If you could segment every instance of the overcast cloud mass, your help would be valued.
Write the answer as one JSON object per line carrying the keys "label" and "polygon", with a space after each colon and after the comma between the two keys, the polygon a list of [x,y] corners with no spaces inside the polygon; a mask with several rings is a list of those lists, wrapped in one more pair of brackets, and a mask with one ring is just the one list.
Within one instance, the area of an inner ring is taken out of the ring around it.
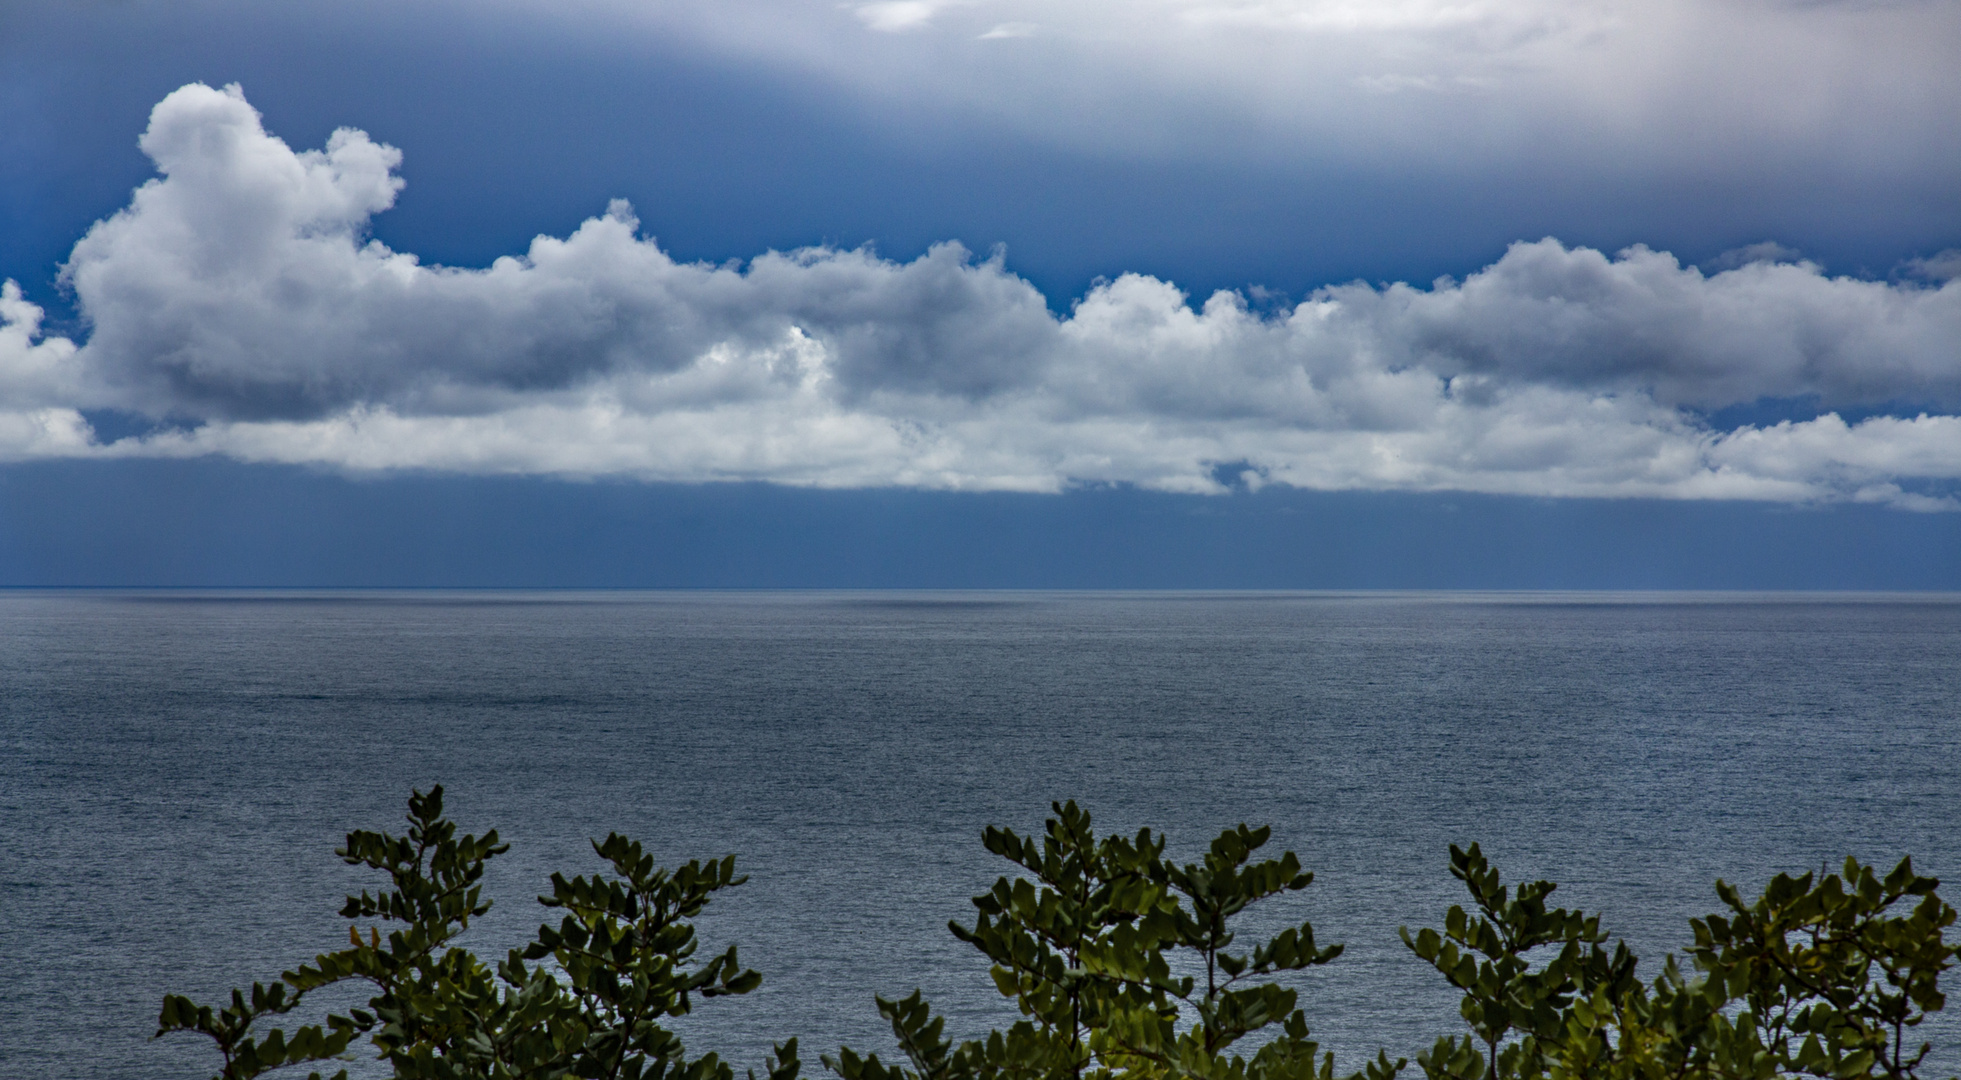
{"label": "overcast cloud mass", "polygon": [[[618,202],[565,238],[545,237],[481,270],[430,266],[367,238],[372,219],[395,203],[401,153],[345,128],[318,150],[296,152],[265,129],[239,89],[189,85],[158,103],[140,143],[161,174],[77,243],[63,275],[89,327],[84,341],[39,334],[40,313],[10,282],[0,305],[0,453],[7,458],[224,454],[246,461],[694,481],[744,479],[803,485],[1047,491],[1100,482],[1200,493],[1232,484],[1601,496],[1879,501],[1916,509],[1952,508],[1961,455],[1961,258],[1932,256],[1883,281],[1831,276],[1772,247],[1740,253],[1711,273],[1640,247],[1609,254],[1548,239],[1524,242],[1460,282],[1324,287],[1296,305],[1269,311],[1232,292],[1189,298],[1172,283],[1129,273],[1098,285],[1060,315],[1004,259],[946,244],[903,264],[860,249],[810,248],[719,266],[675,262]],[[1721,429],[1705,418],[1764,398],[1814,400],[1829,412],[1806,421]],[[137,413],[162,423],[148,435],[100,440],[83,412]],[[902,31],[944,5],[867,5],[860,14],[873,31]]]}
{"label": "overcast cloud mass", "polygon": [[[558,7],[566,20],[638,23],[756,62],[818,73],[875,99],[908,98],[961,109],[1068,143],[1151,156],[1222,152],[1283,157],[1336,154],[1358,159],[1446,159],[1461,167],[1488,160],[1555,162],[1578,155],[1638,168],[1711,175],[1796,158],[1857,174],[1897,172],[1954,177],[1961,168],[1961,143],[1925,136],[1950,124],[1961,76],[1951,57],[1961,34],[1961,7],[1939,0],[867,0],[833,4],[791,0],[683,0],[657,5],[588,0]],[[506,8],[535,12],[531,0],[504,0]]]}

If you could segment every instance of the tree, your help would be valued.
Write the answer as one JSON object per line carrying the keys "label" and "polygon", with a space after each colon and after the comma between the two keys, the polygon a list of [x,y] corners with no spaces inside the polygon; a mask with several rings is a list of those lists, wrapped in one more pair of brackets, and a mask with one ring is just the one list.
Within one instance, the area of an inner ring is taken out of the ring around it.
{"label": "tree", "polygon": [[[354,831],[336,855],[389,876],[390,888],[349,897],[341,915],[351,921],[348,947],[247,991],[233,990],[230,1005],[214,1008],[175,994],[164,999],[157,1036],[189,1031],[211,1038],[223,1061],[216,1080],[245,1080],[276,1069],[344,1058],[355,1037],[366,1035],[397,1077],[436,1080],[579,1077],[630,1080],[732,1080],[733,1070],[712,1053],[692,1060],[661,1020],[690,1012],[695,999],[748,993],[760,983],[760,974],[740,968],[736,948],[699,962],[693,919],[719,890],[741,884],[732,859],[689,863],[672,872],[658,868],[640,845],[614,833],[593,846],[615,877],[551,877],[552,893],[539,901],[564,913],[557,926],[541,925],[535,940],[493,967],[453,941],[492,906],[480,884],[487,861],[508,849],[495,834],[457,837],[455,824],[443,817],[442,787],[410,796],[407,835]],[[254,1033],[259,1021],[293,1012],[312,991],[346,981],[365,981],[376,989],[368,1008],[286,1032]],[[769,1080],[795,1080],[799,1069],[794,1038],[781,1045],[766,1070]],[[376,922],[401,925],[384,936]]]}
{"label": "tree", "polygon": [[[1607,951],[1599,917],[1546,906],[1555,885],[1541,880],[1508,890],[1474,843],[1468,851],[1451,847],[1452,871],[1470,890],[1476,911],[1450,908],[1442,935],[1431,929],[1401,933],[1407,946],[1464,992],[1461,1012],[1472,1034],[1440,1040],[1417,1060],[1429,1080],[1768,1080],[1782,1078],[1917,1080],[1931,1046],[1909,1044],[1907,1033],[1945,1005],[1938,976],[1953,966],[1957,950],[1944,935],[1957,916],[1937,895],[1938,880],[1916,874],[1907,858],[1884,876],[1850,858],[1838,874],[1777,875],[1753,903],[1720,879],[1715,889],[1728,911],[1692,920],[1694,980],[1684,976],[1671,956],[1652,985],[1635,979],[1636,959],[1622,943]],[[1534,969],[1527,954],[1552,952]]]}
{"label": "tree", "polygon": [[[1167,1080],[1333,1080],[1332,1059],[1312,1040],[1295,992],[1268,977],[1328,963],[1341,954],[1341,945],[1319,948],[1306,921],[1245,952],[1232,952],[1235,919],[1253,904],[1305,888],[1312,880],[1293,853],[1253,863],[1252,856],[1270,839],[1270,829],[1241,827],[1221,833],[1201,862],[1180,866],[1163,858],[1165,840],[1145,829],[1132,838],[1094,836],[1090,816],[1072,802],[1056,805],[1041,840],[987,828],[982,843],[1027,876],[1003,877],[973,902],[979,913],[972,928],[951,922],[950,931],[988,957],[995,986],[1027,1019],[956,1047],[943,1036],[944,1024],[917,992],[900,1002],[878,998],[908,1064],[894,1066],[847,1049],[823,1062],[845,1080]],[[1403,1066],[1380,1057],[1359,1080],[1388,1080]],[[1205,978],[1172,975],[1171,956],[1181,949]],[[1238,1043],[1257,1032],[1271,1036],[1249,1057],[1235,1051]]]}
{"label": "tree", "polygon": [[[1506,886],[1476,845],[1450,848],[1450,870],[1469,890],[1472,907],[1451,906],[1442,929],[1401,930],[1406,946],[1461,991],[1466,1034],[1442,1037],[1416,1060],[1427,1080],[1917,1080],[1931,1048],[1907,1036],[1946,1002],[1938,984],[1959,951],[1945,938],[1957,915],[1906,859],[1884,876],[1850,858],[1838,874],[1778,875],[1754,902],[1718,880],[1724,912],[1692,920],[1691,977],[1670,956],[1651,983],[1636,978],[1637,957],[1607,935],[1599,916],[1550,906],[1551,881]],[[506,849],[495,834],[457,837],[438,788],[410,796],[408,834],[352,832],[337,855],[388,876],[388,888],[347,899],[350,945],[214,1007],[166,996],[157,1035],[194,1031],[214,1042],[227,1080],[346,1057],[364,1035],[398,1078],[733,1080],[733,1069],[711,1053],[692,1059],[662,1021],[691,1011],[695,999],[748,993],[762,976],[740,966],[735,948],[701,960],[692,921],[718,891],[741,884],[732,857],[661,870],[638,844],[616,834],[593,844],[613,876],[553,877],[543,904],[564,914],[493,968],[454,942],[491,904],[480,893],[485,862]],[[1238,921],[1249,908],[1302,891],[1314,880],[1292,852],[1259,860],[1271,831],[1242,825],[1222,832],[1197,863],[1167,860],[1161,834],[1096,836],[1089,813],[1058,803],[1039,838],[988,827],[981,842],[1014,868],[975,900],[974,924],[949,923],[951,933],[986,957],[995,990],[1018,1005],[1021,1021],[956,1045],[922,994],[875,1001],[898,1041],[894,1063],[844,1047],[822,1061],[843,1080],[1335,1080],[1333,1058],[1314,1041],[1287,974],[1335,961],[1343,947],[1318,945],[1308,921],[1237,952]],[[310,992],[349,980],[373,986],[369,1007],[298,1029],[260,1032],[260,1024],[295,1011]],[[798,1080],[797,1040],[787,1039],[765,1065],[768,1080]],[[1381,1053],[1351,1080],[1393,1080],[1408,1063]]]}

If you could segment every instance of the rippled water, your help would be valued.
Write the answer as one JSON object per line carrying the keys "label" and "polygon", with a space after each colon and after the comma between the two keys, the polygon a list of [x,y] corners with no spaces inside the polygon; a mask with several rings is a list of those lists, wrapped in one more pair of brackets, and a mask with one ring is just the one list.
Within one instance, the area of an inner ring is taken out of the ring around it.
{"label": "rippled water", "polygon": [[[839,1044],[888,1049],[870,997],[924,987],[969,1035],[1005,1017],[981,961],[944,930],[1002,870],[977,844],[984,824],[1037,828],[1051,799],[1077,798],[1110,830],[1160,827],[1186,853],[1237,821],[1273,824],[1276,847],[1297,850],[1318,881],[1272,919],[1305,918],[1349,953],[1305,982],[1309,1020],[1346,1064],[1384,1047],[1405,1054],[1456,1028],[1455,997],[1395,940],[1396,925],[1436,924],[1458,888],[1446,872],[1446,844],[1478,839],[1508,877],[1549,876],[1650,958],[1685,942],[1687,916],[1714,911],[1718,875],[1756,890],[1770,874],[1853,855],[1890,865],[1900,854],[1961,883],[1961,597],[1544,594],[470,593],[2,593],[0,612],[0,1077],[192,1077],[216,1067],[192,1039],[146,1042],[165,991],[208,995],[276,973],[344,940],[340,895],[369,883],[329,853],[349,828],[397,827],[409,788],[442,782],[465,828],[498,828],[513,846],[488,879],[500,906],[473,935],[481,954],[498,955],[545,915],[533,900],[551,869],[596,869],[585,838],[620,829],[670,860],[734,852],[752,877],[702,920],[710,946],[733,940],[767,981],[749,998],[711,1001],[683,1024],[692,1045],[756,1064],[769,1039],[801,1034],[808,1059]],[[1942,1076],[1961,1066],[1961,1035],[1951,1021],[1935,1028]]]}

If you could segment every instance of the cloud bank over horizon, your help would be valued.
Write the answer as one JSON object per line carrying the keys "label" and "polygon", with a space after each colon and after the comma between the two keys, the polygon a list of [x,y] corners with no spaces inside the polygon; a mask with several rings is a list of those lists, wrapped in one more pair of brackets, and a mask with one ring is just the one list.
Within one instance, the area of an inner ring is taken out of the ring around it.
{"label": "cloud bank over horizon", "polygon": [[[1098,283],[1062,315],[997,252],[983,259],[950,242],[902,264],[865,249],[810,248],[721,265],[677,262],[641,231],[626,203],[480,270],[431,265],[367,238],[372,219],[396,202],[400,152],[346,128],[319,150],[297,152],[268,132],[240,90],[192,84],[158,103],[140,144],[162,173],[76,243],[63,275],[90,330],[84,342],[39,333],[41,312],[9,282],[0,304],[0,458],[224,455],[250,462],[681,481],[754,480],[803,486],[1055,491],[1091,483],[1210,493],[1233,485],[1573,496],[1876,501],[1917,509],[1954,509],[1961,447],[1961,255],[1932,252],[1885,281],[1832,276],[1772,245],[1742,251],[1709,273],[1646,247],[1606,253],[1549,239],[1516,243],[1497,261],[1458,282],[1325,286],[1294,305],[1268,306],[1225,291],[1195,303],[1172,283],[1135,273]],[[1715,416],[1769,400],[1811,402],[1818,416],[1769,424],[1718,424]],[[154,431],[100,439],[87,416],[100,410],[151,418]]]}

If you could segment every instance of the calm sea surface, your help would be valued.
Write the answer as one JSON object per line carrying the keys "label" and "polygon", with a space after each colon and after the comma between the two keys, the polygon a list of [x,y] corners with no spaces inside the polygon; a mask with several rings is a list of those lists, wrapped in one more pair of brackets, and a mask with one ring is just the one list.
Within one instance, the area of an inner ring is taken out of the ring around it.
{"label": "calm sea surface", "polygon": [[[1889,865],[1902,855],[1961,886],[1961,597],[1596,594],[0,593],[0,1078],[157,1078],[209,1076],[214,1059],[189,1037],[147,1043],[164,992],[209,996],[290,967],[345,940],[340,896],[373,883],[330,854],[350,828],[398,828],[409,789],[446,784],[451,812],[468,829],[498,828],[512,846],[488,877],[499,907],[472,935],[480,955],[500,955],[547,915],[534,900],[552,869],[596,870],[586,838],[622,830],[669,860],[733,853],[753,877],[701,920],[709,948],[733,941],[766,981],[755,995],[709,1002],[681,1024],[692,1045],[757,1065],[769,1039],[802,1035],[807,1061],[842,1044],[890,1052],[871,998],[924,988],[968,1035],[1005,1020],[981,960],[944,930],[1003,869],[977,843],[985,824],[1038,829],[1051,800],[1077,798],[1108,830],[1163,829],[1185,854],[1231,823],[1264,823],[1319,876],[1268,919],[1306,918],[1348,954],[1302,983],[1310,1022],[1345,1065],[1383,1048],[1407,1055],[1458,1027],[1454,995],[1396,941],[1397,925],[1436,925],[1461,888],[1447,874],[1447,844],[1479,840],[1508,878],[1553,877],[1566,903],[1596,910],[1650,962],[1687,940],[1686,918],[1715,910],[1717,876],[1756,891],[1771,874],[1854,856]],[[1940,1076],[1961,1069],[1961,1024],[1934,1027]]]}

